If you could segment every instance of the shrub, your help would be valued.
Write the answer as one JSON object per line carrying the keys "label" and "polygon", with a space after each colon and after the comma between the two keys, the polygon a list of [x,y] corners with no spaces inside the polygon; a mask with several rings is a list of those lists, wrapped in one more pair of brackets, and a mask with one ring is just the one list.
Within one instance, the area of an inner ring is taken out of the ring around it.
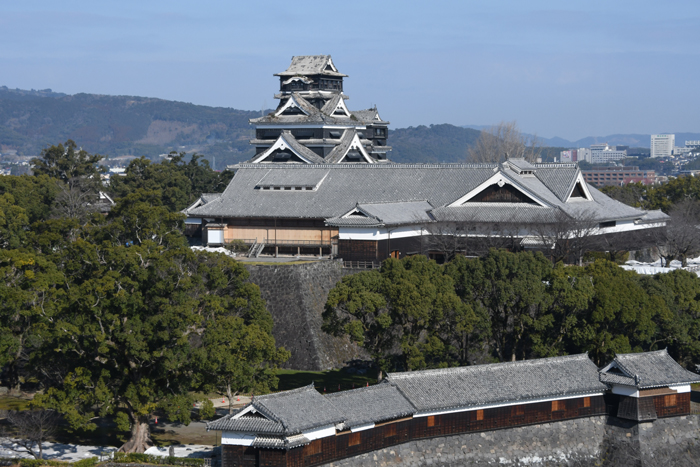
{"label": "shrub", "polygon": [[212,419],[216,414],[216,412],[213,403],[210,399],[205,399],[203,402],[199,411],[199,416],[200,420],[205,420]]}

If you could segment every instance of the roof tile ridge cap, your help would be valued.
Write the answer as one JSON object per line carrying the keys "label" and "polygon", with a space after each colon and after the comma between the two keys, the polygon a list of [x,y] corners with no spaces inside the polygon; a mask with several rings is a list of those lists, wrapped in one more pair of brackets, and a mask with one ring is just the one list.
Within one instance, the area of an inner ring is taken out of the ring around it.
{"label": "roof tile ridge cap", "polygon": [[485,371],[491,368],[503,368],[513,366],[536,365],[545,364],[554,360],[581,360],[585,359],[591,361],[585,352],[580,354],[566,355],[561,356],[538,358],[523,360],[501,362],[455,367],[423,370],[394,373],[389,373],[395,377],[405,377],[414,375],[427,374],[454,373],[461,371]]}
{"label": "roof tile ridge cap", "polygon": [[364,387],[360,387],[348,390],[340,391],[333,393],[325,394],[324,397],[329,398],[334,398],[351,393],[360,392],[365,392],[376,391],[382,389],[386,386],[387,387],[391,387],[394,385],[382,382],[374,385]]}
{"label": "roof tile ridge cap", "polygon": [[390,204],[407,203],[411,203],[426,202],[429,204],[428,200],[424,199],[417,199],[413,200],[411,199],[407,199],[405,200],[397,200],[381,202],[357,202],[356,206],[357,205],[381,205]]}

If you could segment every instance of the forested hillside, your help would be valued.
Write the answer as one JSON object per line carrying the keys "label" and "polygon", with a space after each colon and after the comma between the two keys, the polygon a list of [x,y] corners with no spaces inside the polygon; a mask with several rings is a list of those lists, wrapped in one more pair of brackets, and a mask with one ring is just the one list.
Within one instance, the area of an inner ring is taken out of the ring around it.
{"label": "forested hillside", "polygon": [[160,99],[128,96],[111,96],[88,94],[65,95],[48,91],[21,91],[0,87],[0,152],[15,148],[21,155],[38,156],[41,150],[57,141],[74,140],[89,152],[103,154],[111,157],[123,155],[152,156],[176,150],[205,154],[210,161],[216,157],[218,167],[223,168],[225,164],[246,160],[254,153],[248,142],[251,136],[248,120],[261,113],[228,108],[210,107]]}
{"label": "forested hillside", "polygon": [[[248,160],[255,151],[248,143],[253,134],[248,120],[260,115],[260,111],[247,111],[218,107],[211,107],[144,97],[84,94],[68,95],[47,90],[39,91],[12,90],[2,86],[0,90],[0,152],[16,149],[19,155],[36,156],[45,148],[59,141],[74,140],[89,152],[112,157],[127,155],[152,157],[172,151],[203,154],[216,169],[223,169],[226,165]],[[403,163],[465,162],[468,149],[482,133],[478,130],[446,124],[438,124],[390,130],[388,142],[393,148],[388,157],[393,161]],[[562,148],[543,148],[543,160],[552,161]]]}

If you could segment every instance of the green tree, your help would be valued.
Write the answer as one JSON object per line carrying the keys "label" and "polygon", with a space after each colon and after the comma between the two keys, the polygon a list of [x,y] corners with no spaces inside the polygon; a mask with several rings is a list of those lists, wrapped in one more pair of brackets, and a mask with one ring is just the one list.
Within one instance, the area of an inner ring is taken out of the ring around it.
{"label": "green tree", "polygon": [[104,167],[98,166],[99,162],[105,157],[98,155],[92,155],[81,148],[78,148],[74,141],[69,140],[64,144],[60,144],[52,146],[43,150],[39,158],[35,158],[31,161],[33,173],[38,176],[43,175],[68,183],[77,179],[87,179],[91,180],[96,184],[100,183],[100,174],[105,171]]}
{"label": "green tree", "polygon": [[682,364],[690,368],[692,364],[700,360],[700,278],[692,272],[679,269],[668,273],[651,276],[640,276],[639,279],[644,290],[651,295],[661,298],[673,316],[660,322],[658,334],[653,346],[668,346],[669,352]]}
{"label": "green tree", "polygon": [[50,217],[52,206],[59,190],[55,180],[45,175],[30,176],[26,175],[20,176],[0,176],[0,196],[5,195],[11,196],[13,200],[12,205],[22,208],[30,225],[38,221],[45,220]]}
{"label": "green tree", "polygon": [[8,193],[0,195],[0,248],[18,248],[25,242],[29,219],[24,209],[16,205],[14,197]]}
{"label": "green tree", "polygon": [[611,360],[615,354],[636,351],[654,350],[660,328],[659,324],[673,319],[661,296],[648,294],[642,286],[638,275],[632,271],[626,271],[610,261],[599,260],[585,268],[585,272],[593,282],[595,294],[572,339],[574,344],[583,351],[587,351],[596,364],[601,365]]}
{"label": "green tree", "polygon": [[233,412],[233,401],[238,394],[247,393],[264,394],[277,388],[278,380],[276,373],[277,366],[289,359],[290,353],[283,348],[277,348],[269,326],[264,322],[257,323],[238,316],[227,315],[215,318],[208,323],[203,339],[202,355],[204,359],[202,366],[210,377],[204,387],[206,392],[215,391],[229,400],[229,412]]}
{"label": "green tree", "polygon": [[457,283],[457,289],[463,301],[477,309],[481,309],[483,314],[487,316],[490,323],[490,343],[497,358],[502,361],[528,357],[529,337],[536,323],[548,313],[553,301],[552,297],[548,294],[546,281],[550,276],[552,268],[551,262],[541,254],[521,253],[512,253],[501,250],[492,250],[486,255],[473,261],[458,257],[448,269]]}
{"label": "green tree", "polygon": [[683,176],[669,180],[667,183],[648,189],[643,207],[647,209],[661,209],[668,214],[672,209],[673,205],[685,200],[700,201],[700,178],[689,176]]}
{"label": "green tree", "polygon": [[324,330],[336,335],[347,335],[353,340],[368,349],[381,371],[392,368],[415,369],[440,367],[466,363],[467,359],[465,336],[470,332],[477,321],[477,317],[472,309],[463,303],[455,293],[452,278],[444,273],[444,268],[422,256],[412,256],[401,260],[387,259],[379,271],[369,271],[346,277],[330,292],[324,314]]}
{"label": "green tree", "polygon": [[19,391],[20,368],[28,359],[30,349],[38,344],[37,333],[47,326],[60,309],[64,292],[62,288],[64,281],[63,277],[54,264],[39,254],[14,250],[0,250],[0,368],[4,367],[8,382],[11,391]]}
{"label": "green tree", "polygon": [[246,283],[247,272],[243,266],[228,257],[191,251],[181,237],[171,232],[173,222],[182,227],[183,216],[177,215],[177,219],[155,219],[174,215],[162,207],[154,206],[148,213],[148,227],[143,230],[132,225],[146,216],[138,202],[132,205],[134,212],[128,212],[125,202],[104,224],[85,227],[78,238],[68,244],[57,260],[70,288],[60,312],[42,332],[42,347],[32,355],[32,366],[41,369],[46,392],[36,398],[39,404],[61,412],[73,428],[94,429],[93,416],[115,414],[119,429],[131,429],[130,439],[121,449],[128,452],[143,452],[150,442],[148,419],[157,410],[163,410],[170,420],[190,423],[191,392],[199,388],[208,377],[197,355],[208,323],[229,316],[238,316],[250,322],[261,322],[268,330],[271,319],[255,285]]}
{"label": "green tree", "polygon": [[144,157],[132,161],[126,169],[126,177],[113,177],[110,183],[110,189],[119,197],[124,197],[138,190],[153,191],[159,192],[162,204],[172,211],[180,211],[193,203],[203,192],[220,192],[224,190],[233,175],[233,172],[225,171],[220,173],[211,170],[208,161],[203,159],[201,155],[193,154],[188,163],[186,160],[186,153],[171,153],[170,158],[159,163],[153,163]]}

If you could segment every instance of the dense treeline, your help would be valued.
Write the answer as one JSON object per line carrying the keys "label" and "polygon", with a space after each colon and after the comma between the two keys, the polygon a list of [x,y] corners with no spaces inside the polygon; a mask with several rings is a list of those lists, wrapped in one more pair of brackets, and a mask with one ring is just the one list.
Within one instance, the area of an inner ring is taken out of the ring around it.
{"label": "dense treeline", "polygon": [[700,360],[700,278],[685,270],[651,276],[638,275],[606,260],[599,260],[585,267],[554,265],[542,255],[491,250],[487,255],[472,260],[459,256],[442,266],[421,256],[386,260],[380,269],[347,276],[330,292],[324,315],[324,330],[336,335],[347,335],[367,349],[381,370],[411,370],[571,354],[587,352],[598,365],[606,363],[617,353],[668,348],[671,355],[688,367]]}
{"label": "dense treeline", "polygon": [[33,380],[45,391],[35,398],[35,405],[60,411],[73,429],[95,429],[94,416],[114,416],[120,430],[131,430],[131,439],[122,449],[142,452],[148,444],[148,417],[159,409],[172,420],[189,423],[192,391],[216,391],[234,398],[238,391],[266,392],[276,387],[275,367],[290,356],[284,349],[276,347],[272,334],[272,320],[257,286],[246,282],[247,270],[228,256],[191,251],[183,233],[185,215],[178,213],[205,190],[218,190],[229,176],[216,173],[195,155],[187,163],[181,154],[160,165],[137,159],[130,165],[126,175],[110,186],[117,202],[106,215],[101,207],[100,157],[80,151],[72,141],[48,148],[34,163],[34,176],[0,176],[0,364],[5,382],[14,389],[23,381]]}

